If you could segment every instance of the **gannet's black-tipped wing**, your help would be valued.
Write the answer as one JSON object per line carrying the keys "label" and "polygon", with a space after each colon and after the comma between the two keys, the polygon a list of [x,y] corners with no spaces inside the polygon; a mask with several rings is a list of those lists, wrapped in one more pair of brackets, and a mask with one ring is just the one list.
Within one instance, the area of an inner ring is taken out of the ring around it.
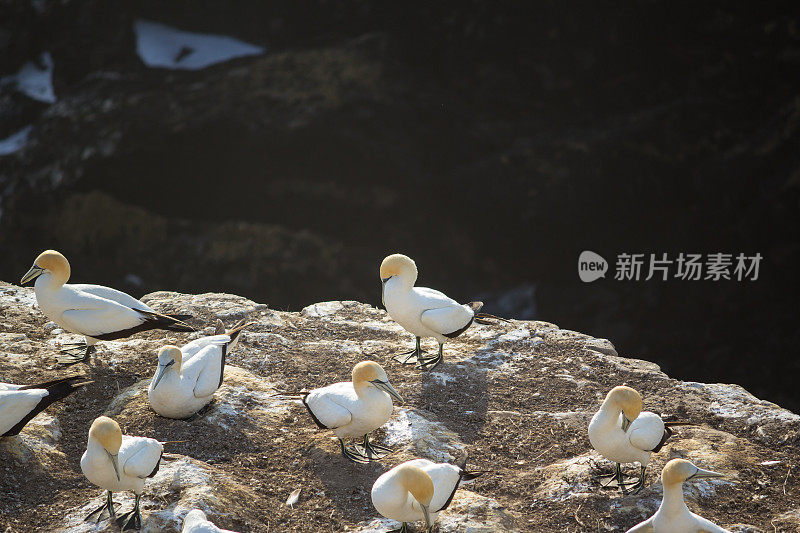
{"label": "gannet's black-tipped wing", "polygon": [[81,376],[74,376],[32,385],[27,385],[0,395],[0,422],[5,418],[6,422],[12,418],[21,416],[15,424],[3,433],[0,437],[17,435],[29,421],[53,403],[66,397],[82,387],[87,383],[78,383],[86,379]]}
{"label": "gannet's black-tipped wing", "polygon": [[[87,336],[101,340],[114,340],[128,337],[136,333],[150,330],[157,329],[179,332],[192,332],[196,330],[193,327],[180,320],[168,316],[153,312],[136,309],[130,309],[139,314],[141,318],[139,324],[134,326],[95,334],[89,333],[83,333]],[[102,318],[103,312],[81,310],[83,311],[67,311],[62,314],[65,318],[69,314],[69,321],[97,322]]]}

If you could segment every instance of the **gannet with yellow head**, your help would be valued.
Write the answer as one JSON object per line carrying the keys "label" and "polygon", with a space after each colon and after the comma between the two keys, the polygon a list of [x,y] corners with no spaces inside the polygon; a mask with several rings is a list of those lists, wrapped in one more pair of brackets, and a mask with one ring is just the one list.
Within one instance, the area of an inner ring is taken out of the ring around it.
{"label": "gannet with yellow head", "polygon": [[[156,476],[163,451],[162,443],[154,439],[123,435],[117,422],[108,417],[100,416],[94,420],[89,431],[87,448],[81,459],[81,468],[87,480],[107,491],[107,502],[88,515],[86,520],[90,521],[96,518],[97,522],[108,516],[115,518],[123,530],[141,528],[141,519],[139,503],[146,478]],[[112,496],[114,491],[132,491],[136,494],[135,505],[132,511],[116,518]]]}
{"label": "gannet with yellow head", "polygon": [[123,292],[103,286],[86,284],[67,284],[71,273],[69,262],[62,254],[54,250],[46,250],[37,257],[29,271],[21,278],[21,285],[35,280],[35,293],[39,307],[48,318],[66,330],[84,336],[85,342],[72,345],[62,352],[67,355],[58,360],[62,365],[88,361],[96,343],[101,340],[113,340],[127,337],[138,332],[156,329],[183,332],[195,331],[192,327],[183,321],[191,317],[187,315],[165,315],[157,313],[147,305]]}
{"label": "gannet with yellow head", "polygon": [[712,478],[724,477],[724,474],[702,469],[685,459],[673,459],[666,464],[662,471],[663,498],[660,507],[653,516],[630,529],[626,533],[671,533],[675,532],[688,533],[729,533],[728,531],[704,518],[690,512],[685,503],[682,488],[684,482]]}
{"label": "gannet with yellow head", "polygon": [[645,471],[652,453],[657,453],[672,434],[670,427],[680,423],[671,423],[665,424],[657,414],[650,412],[642,412],[643,402],[641,395],[629,386],[616,386],[608,393],[600,408],[591,420],[588,429],[589,438],[593,448],[606,458],[616,463],[615,471],[612,477],[623,491],[626,487],[622,475],[620,464],[638,462],[641,466],[640,478],[633,487],[633,492],[637,492],[643,487],[645,479]]}
{"label": "gannet with yellow head", "polygon": [[151,406],[158,414],[167,418],[180,419],[192,416],[213,399],[214,394],[222,383],[225,364],[227,355],[237,343],[240,333],[247,324],[242,321],[226,333],[224,326],[220,323],[222,333],[197,339],[180,348],[170,345],[160,348],[158,356],[158,366],[148,389],[148,399]]}
{"label": "gannet with yellow head", "polygon": [[382,474],[373,484],[371,496],[374,507],[384,517],[402,522],[401,532],[408,532],[408,523],[424,520],[426,524],[426,531],[432,531],[433,525],[439,513],[448,507],[458,487],[464,483],[472,480],[483,472],[466,472],[463,467],[445,463],[437,463],[424,459],[415,459],[401,464]]}
{"label": "gannet with yellow head", "polygon": [[7,383],[0,383],[0,437],[4,437],[17,435],[27,423],[51,404],[66,397],[91,382],[80,376],[73,376],[43,383],[31,385],[18,385]]}
{"label": "gannet with yellow head", "polygon": [[[416,336],[416,348],[395,358],[405,364],[418,363],[423,370],[431,370],[443,360],[443,344],[449,339],[455,338],[466,330],[472,323],[483,304],[479,301],[463,305],[435,289],[414,286],[419,275],[415,262],[410,258],[401,254],[393,254],[386,257],[381,264],[379,274],[382,285],[382,301],[389,315],[406,330]],[[420,339],[434,337],[439,345],[438,356],[424,357],[420,347]]]}
{"label": "gannet with yellow head", "polygon": [[[347,459],[359,463],[367,463],[373,459],[381,458],[392,451],[388,448],[369,442],[369,433],[380,427],[389,420],[393,410],[393,399],[402,403],[402,398],[391,384],[383,368],[373,361],[362,361],[352,369],[352,382],[340,382],[305,393],[301,393],[301,399],[313,419],[320,428],[333,430],[340,442],[342,453]],[[346,446],[343,439],[348,438],[363,437],[363,445]]]}

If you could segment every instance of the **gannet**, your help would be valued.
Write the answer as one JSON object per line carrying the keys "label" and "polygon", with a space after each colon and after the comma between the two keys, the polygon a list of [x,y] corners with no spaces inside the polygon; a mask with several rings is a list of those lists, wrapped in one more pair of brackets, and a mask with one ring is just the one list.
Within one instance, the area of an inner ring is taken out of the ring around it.
{"label": "gannet", "polygon": [[[94,484],[108,491],[107,502],[87,516],[85,521],[90,521],[96,517],[98,522],[106,516],[116,519],[122,529],[141,529],[141,517],[139,507],[140,498],[146,478],[156,476],[163,451],[162,443],[154,439],[142,437],[134,437],[123,435],[117,422],[105,416],[101,416],[95,419],[89,431],[87,448],[81,459],[81,468],[86,478]],[[116,518],[112,496],[114,491],[132,491],[136,494],[135,505],[132,511]]]}
{"label": "gannet", "polygon": [[588,428],[589,439],[594,449],[606,458],[616,463],[615,472],[611,476],[623,490],[626,488],[623,480],[620,463],[640,462],[641,467],[640,480],[632,487],[635,494],[643,487],[645,479],[645,471],[652,453],[657,453],[672,434],[671,426],[687,424],[675,422],[665,424],[657,414],[642,411],[643,403],[641,396],[636,390],[626,386],[616,386],[608,393],[599,410],[593,417]]}
{"label": "gannet", "polygon": [[661,505],[653,516],[630,529],[626,533],[671,533],[675,532],[688,533],[730,533],[706,519],[690,512],[684,501],[682,486],[684,481],[693,481],[705,478],[723,477],[723,474],[701,469],[686,459],[673,459],[666,464],[662,472],[663,498]]}
{"label": "gannet", "polygon": [[[415,262],[407,256],[400,254],[393,254],[386,257],[381,264],[379,274],[382,284],[382,301],[389,315],[407,331],[416,336],[416,349],[399,355],[404,356],[402,362],[397,355],[396,360],[406,364],[418,363],[423,370],[432,370],[443,360],[443,343],[462,334],[477,318],[480,322],[485,317],[498,318],[491,315],[476,312],[483,306],[482,302],[473,302],[463,305],[442,293],[433,289],[414,286],[418,276],[418,272]],[[438,356],[424,357],[420,347],[420,340],[424,337],[434,337],[439,345]]]}
{"label": "gannet", "polygon": [[236,533],[229,530],[219,528],[208,520],[204,512],[199,509],[195,509],[186,514],[183,524],[182,533]]}
{"label": "gannet", "polygon": [[[389,448],[369,442],[369,433],[383,425],[390,418],[393,408],[392,398],[402,403],[402,398],[390,383],[384,369],[373,361],[362,361],[352,369],[352,382],[341,382],[294,395],[300,398],[318,427],[333,430],[339,441],[343,456],[352,461],[359,463],[367,463],[371,460],[380,458],[391,452]],[[345,446],[343,438],[357,438],[363,436],[363,445]]]}
{"label": "gannet", "polygon": [[401,532],[408,532],[408,522],[424,520],[426,524],[426,531],[431,531],[439,512],[448,507],[458,487],[462,484],[472,480],[483,472],[466,472],[463,467],[445,463],[437,463],[424,459],[415,459],[401,464],[382,474],[373,484],[371,496],[374,507],[384,517],[402,522]]}
{"label": "gannet", "polygon": [[92,381],[85,381],[80,375],[32,385],[18,385],[6,383],[0,383],[0,437],[4,437],[17,435],[27,423],[51,404],[66,397]]}
{"label": "gannet", "polygon": [[247,325],[242,321],[225,334],[224,326],[217,329],[223,333],[197,339],[179,348],[170,344],[161,348],[158,357],[158,366],[148,389],[148,397],[151,407],[159,414],[167,418],[180,419],[191,417],[211,401],[215,392],[222,385],[226,357],[236,344],[243,328]]}
{"label": "gannet", "polygon": [[84,284],[66,284],[71,274],[69,262],[61,253],[53,250],[46,250],[38,256],[31,268],[21,279],[22,285],[35,279],[35,292],[38,305],[46,316],[67,331],[85,336],[85,342],[74,344],[61,352],[69,355],[58,360],[62,365],[88,361],[96,343],[101,340],[112,340],[127,337],[138,332],[154,329],[162,329],[180,332],[192,332],[194,328],[182,321],[192,317],[188,315],[165,315],[157,313],[148,306],[125,293],[104,286]]}

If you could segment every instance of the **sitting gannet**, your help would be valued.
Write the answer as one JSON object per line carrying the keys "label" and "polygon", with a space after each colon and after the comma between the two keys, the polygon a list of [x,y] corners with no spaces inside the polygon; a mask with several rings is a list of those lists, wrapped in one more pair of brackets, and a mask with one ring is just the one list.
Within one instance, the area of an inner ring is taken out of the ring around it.
{"label": "sitting gannet", "polygon": [[180,348],[169,345],[162,347],[159,352],[157,369],[148,389],[148,397],[151,407],[159,414],[168,418],[180,419],[192,416],[211,401],[215,392],[222,385],[226,357],[236,344],[242,329],[247,325],[242,321],[225,334],[224,324],[219,330],[222,334],[204,337],[191,342]]}
{"label": "sitting gannet", "polygon": [[689,461],[682,459],[673,459],[666,464],[662,472],[663,500],[658,510],[652,517],[628,530],[628,533],[671,533],[675,532],[686,533],[729,533],[728,531],[697,515],[690,512],[684,501],[682,486],[683,482],[716,477],[723,477],[723,474],[701,469]]}
{"label": "sitting gannet", "polygon": [[[486,317],[497,318],[491,315],[476,313],[483,305],[480,301],[463,305],[438,291],[428,288],[414,286],[418,276],[418,272],[415,262],[407,256],[400,254],[394,254],[385,258],[381,264],[379,274],[382,284],[382,301],[389,315],[405,329],[416,336],[416,349],[400,355],[408,355],[401,362],[405,364],[419,363],[420,369],[431,370],[443,360],[443,343],[461,334],[472,324],[473,320]],[[424,357],[419,346],[421,337],[434,337],[439,345],[438,356]]]}
{"label": "sitting gannet", "polygon": [[[352,382],[341,382],[298,394],[313,419],[320,428],[333,430],[340,442],[342,454],[349,460],[359,463],[367,463],[371,460],[380,458],[391,452],[387,447],[370,443],[368,437],[370,432],[380,427],[390,418],[393,408],[392,398],[402,403],[402,398],[390,383],[384,369],[373,361],[362,361],[352,369]],[[343,438],[355,438],[363,436],[363,445],[345,446]]]}
{"label": "sitting gannet", "polygon": [[438,464],[425,459],[415,459],[403,463],[382,474],[373,484],[371,496],[374,507],[384,517],[402,522],[401,532],[408,532],[407,522],[425,520],[427,532],[431,531],[438,514],[449,506],[458,487],[462,484],[472,480],[483,472],[466,472],[463,467],[445,463]]}
{"label": "sitting gannet", "polygon": [[96,343],[100,340],[113,340],[127,337],[138,332],[154,329],[162,329],[181,332],[192,332],[194,328],[182,321],[191,317],[187,315],[165,315],[157,313],[148,306],[125,293],[104,286],[84,284],[66,284],[70,276],[70,264],[62,254],[53,250],[47,250],[39,255],[30,269],[21,280],[22,285],[35,279],[35,292],[38,304],[45,315],[65,330],[85,336],[85,342],[75,344],[61,352],[72,355],[58,359],[62,365],[88,361]]}
{"label": "sitting gannet", "polygon": [[84,379],[80,375],[42,383],[33,385],[19,385],[0,383],[0,437],[13,436],[18,434],[27,423],[51,404],[66,397],[91,381],[78,382]]}
{"label": "sitting gannet", "polygon": [[623,490],[625,490],[620,463],[640,462],[641,468],[640,480],[633,486],[633,491],[637,492],[643,487],[645,479],[645,471],[652,453],[657,453],[672,434],[670,426],[686,424],[680,423],[664,423],[658,415],[650,412],[642,412],[643,402],[639,393],[628,386],[617,386],[608,393],[599,410],[593,417],[588,428],[589,439],[593,447],[606,458],[616,463],[615,471],[612,477]]}
{"label": "sitting gannet", "polygon": [[199,509],[195,509],[186,514],[183,524],[182,533],[236,533],[229,530],[225,530],[218,527],[208,520],[204,512]]}
{"label": "sitting gannet", "polygon": [[86,517],[86,522],[96,517],[98,522],[106,516],[116,518],[111,494],[115,491],[132,491],[136,494],[135,505],[132,511],[121,516],[116,520],[122,529],[141,529],[141,517],[139,507],[140,498],[146,478],[156,476],[163,451],[162,443],[154,439],[142,437],[134,437],[123,435],[117,422],[105,416],[101,416],[95,419],[89,431],[87,448],[81,459],[81,468],[86,478],[94,484],[108,491],[107,502]]}

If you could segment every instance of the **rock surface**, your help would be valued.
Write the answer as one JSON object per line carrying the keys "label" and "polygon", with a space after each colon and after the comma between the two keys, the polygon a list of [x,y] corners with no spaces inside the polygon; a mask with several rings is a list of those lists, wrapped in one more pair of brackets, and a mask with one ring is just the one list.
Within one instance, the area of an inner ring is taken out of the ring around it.
{"label": "rock surface", "polygon": [[[236,531],[383,531],[397,524],[379,517],[370,504],[370,486],[380,473],[400,462],[419,456],[446,462],[467,454],[471,468],[492,471],[460,490],[437,524],[440,531],[622,531],[653,513],[661,500],[661,487],[656,476],[669,458],[684,457],[729,477],[687,486],[685,493],[690,509],[735,531],[792,531],[800,526],[800,416],[752,396],[739,386],[676,381],[663,374],[655,364],[619,356],[612,343],[544,322],[523,321],[475,326],[445,346],[445,363],[429,375],[391,361],[391,356],[407,347],[412,339],[380,309],[352,301],[316,303],[297,313],[279,312],[241,297],[224,294],[151,293],[143,300],[160,312],[191,313],[200,331],[188,335],[152,331],[126,340],[102,343],[91,363],[64,370],[54,367],[56,347],[75,338],[49,322],[38,310],[31,290],[0,282],[0,380],[30,384],[67,373],[82,373],[96,382],[34,419],[19,436],[0,441],[0,530],[85,532],[111,529],[106,522],[86,524],[82,519],[104,496],[81,476],[79,464],[91,420],[104,412],[118,420],[126,433],[173,441],[157,475],[146,484],[142,500],[146,531],[178,531],[183,517],[192,508],[202,509],[217,526]],[[406,401],[376,437],[397,451],[378,463],[357,466],[342,459],[331,433],[318,430],[299,403],[275,398],[276,392],[298,390],[347,379],[354,363],[369,358],[381,363]],[[647,487],[636,497],[600,488],[594,473],[610,467],[589,445],[585,426],[608,389],[623,382],[642,392],[646,409],[695,424],[681,428],[650,464]],[[229,358],[224,383],[211,404],[192,420],[166,420],[148,408],[145,388],[155,369],[156,350],[166,342],[181,343],[210,332],[217,317],[230,324],[246,315],[253,322]],[[296,489],[302,489],[297,503],[287,507],[286,499]],[[124,509],[132,505],[132,494],[117,494]]]}

